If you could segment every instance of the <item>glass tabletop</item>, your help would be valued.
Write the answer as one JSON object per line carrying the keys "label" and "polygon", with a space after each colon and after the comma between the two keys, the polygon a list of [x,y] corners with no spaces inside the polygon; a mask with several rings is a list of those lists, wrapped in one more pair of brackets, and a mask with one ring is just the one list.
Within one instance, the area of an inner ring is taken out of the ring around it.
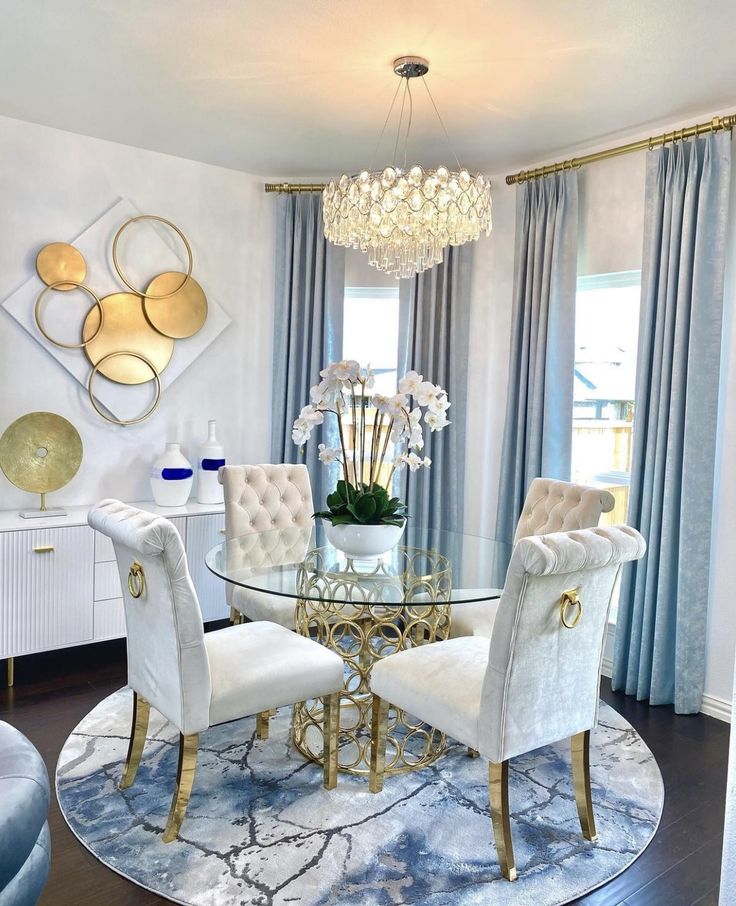
{"label": "glass tabletop", "polygon": [[511,544],[473,535],[409,525],[400,543],[383,557],[364,560],[350,559],[329,544],[320,521],[310,528],[291,527],[247,534],[221,543],[210,550],[205,557],[206,566],[223,580],[257,592],[291,598],[340,603],[348,603],[371,596],[378,604],[399,606],[407,603],[434,600],[455,603],[466,603],[492,600],[500,596],[511,552]]}

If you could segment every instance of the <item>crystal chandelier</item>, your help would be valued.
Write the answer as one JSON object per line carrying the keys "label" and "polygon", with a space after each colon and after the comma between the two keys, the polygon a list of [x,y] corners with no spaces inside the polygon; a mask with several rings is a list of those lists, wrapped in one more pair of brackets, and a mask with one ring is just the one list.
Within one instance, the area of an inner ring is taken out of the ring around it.
{"label": "crystal chandelier", "polygon": [[[376,147],[378,151],[402,84],[404,90],[392,164],[381,170],[374,170],[371,165],[357,175],[344,174],[336,181],[330,181],[323,190],[324,235],[332,243],[368,252],[370,264],[397,277],[411,277],[442,261],[445,247],[477,240],[483,230],[488,235],[492,227],[490,181],[482,175],[473,176],[462,166],[453,151],[458,170],[441,165],[434,169],[426,169],[417,165],[407,168],[407,148],[412,116],[411,78],[421,78],[449,145],[448,135],[424,77],[429,67],[425,58],[404,56],[394,61],[394,72],[401,78]],[[403,167],[395,164],[407,98],[408,113],[403,152]]]}

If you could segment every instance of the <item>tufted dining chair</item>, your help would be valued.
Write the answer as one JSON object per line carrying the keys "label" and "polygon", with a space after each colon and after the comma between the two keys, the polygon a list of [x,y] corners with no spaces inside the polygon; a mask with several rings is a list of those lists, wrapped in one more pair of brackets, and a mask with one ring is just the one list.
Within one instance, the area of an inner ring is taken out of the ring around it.
{"label": "tufted dining chair", "polygon": [[[526,537],[593,527],[597,526],[602,514],[613,510],[615,503],[613,495],[604,489],[548,478],[534,478],[530,484],[516,528],[514,544]],[[480,603],[460,603],[452,605],[450,637],[479,635],[490,638],[500,598]]]}
{"label": "tufted dining chair", "polygon": [[343,662],[339,656],[316,643],[269,621],[235,626],[204,634],[199,602],[188,571],[186,555],[177,529],[166,519],[108,498],[89,511],[88,522],[93,528],[112,539],[123,590],[127,635],[128,683],[133,692],[133,718],[131,738],[120,788],[129,787],[134,781],[146,739],[150,707],[154,708],[179,730],[180,740],[176,789],[162,840],[169,843],[177,836],[186,811],[194,779],[199,735],[211,726],[257,714],[257,735],[262,739],[267,737],[270,710],[312,698],[324,699],[324,785],[331,789],[336,784],[339,695],[343,682]]}
{"label": "tufted dining chair", "polygon": [[387,713],[391,703],[466,745],[489,761],[489,796],[495,841],[503,876],[512,881],[516,876],[511,834],[508,793],[509,759],[570,737],[575,798],[584,838],[597,840],[589,774],[589,731],[597,724],[601,660],[612,591],[622,563],[643,557],[645,541],[635,529],[620,525],[524,537],[514,548],[491,640],[479,636],[450,639],[392,654],[374,665],[370,682],[373,700],[370,790],[381,792],[385,765]]}
{"label": "tufted dining chair", "polygon": [[[309,532],[313,524],[312,516],[314,512],[309,474],[305,465],[277,464],[236,465],[220,467],[218,478],[224,489],[225,517],[225,531],[227,540],[253,533],[297,527]],[[253,621],[268,620],[290,629],[295,629],[295,601],[289,597],[267,594],[228,584],[226,594],[231,610]]]}

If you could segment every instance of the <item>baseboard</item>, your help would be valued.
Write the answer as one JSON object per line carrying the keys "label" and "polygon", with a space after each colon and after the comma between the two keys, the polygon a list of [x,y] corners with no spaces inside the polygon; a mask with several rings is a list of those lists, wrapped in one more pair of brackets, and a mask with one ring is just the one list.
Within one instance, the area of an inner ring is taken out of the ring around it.
{"label": "baseboard", "polygon": [[[732,714],[732,702],[704,693],[701,706],[701,713],[725,722],[730,723]],[[613,636],[615,628],[614,624],[609,624],[609,628],[601,668],[602,675],[608,678],[612,677],[612,657],[606,655],[609,651],[612,655],[613,645]]]}
{"label": "baseboard", "polygon": [[704,694],[701,707],[701,712],[707,715],[728,723],[731,723],[732,708],[732,704],[728,701],[715,696]]}

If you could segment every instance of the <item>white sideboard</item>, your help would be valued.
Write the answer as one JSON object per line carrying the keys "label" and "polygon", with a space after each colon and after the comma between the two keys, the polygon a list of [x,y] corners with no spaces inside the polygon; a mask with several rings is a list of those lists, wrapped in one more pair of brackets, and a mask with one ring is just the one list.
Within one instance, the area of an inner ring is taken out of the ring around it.
{"label": "white sideboard", "polygon": [[[126,635],[122,595],[113,546],[109,539],[89,527],[86,520],[89,507],[69,507],[65,516],[24,519],[15,511],[0,511],[0,660],[8,658],[8,682],[13,683],[12,659],[23,655],[121,637]],[[206,552],[224,539],[224,505],[204,505],[191,501],[181,508],[162,508],[148,502],[133,505],[169,518],[180,532],[186,551],[190,570],[205,622],[229,617],[224,582],[209,572],[204,561]]]}

